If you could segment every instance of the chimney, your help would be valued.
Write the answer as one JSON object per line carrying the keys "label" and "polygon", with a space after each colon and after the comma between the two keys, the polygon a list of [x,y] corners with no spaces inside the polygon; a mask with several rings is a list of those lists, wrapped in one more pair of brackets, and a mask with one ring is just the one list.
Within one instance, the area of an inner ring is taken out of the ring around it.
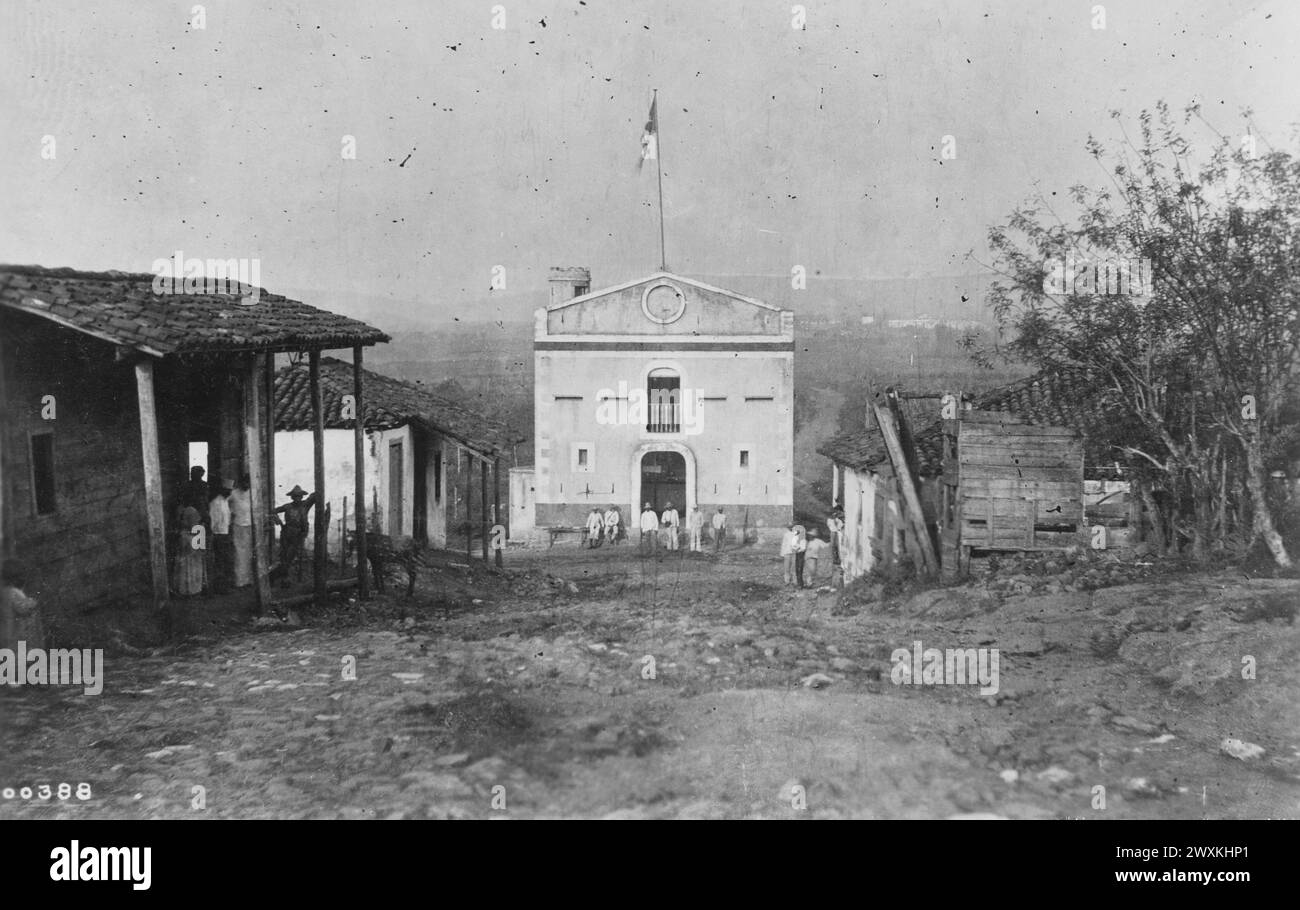
{"label": "chimney", "polygon": [[550,306],[560,304],[589,292],[591,284],[589,267],[551,267],[548,280],[550,287]]}

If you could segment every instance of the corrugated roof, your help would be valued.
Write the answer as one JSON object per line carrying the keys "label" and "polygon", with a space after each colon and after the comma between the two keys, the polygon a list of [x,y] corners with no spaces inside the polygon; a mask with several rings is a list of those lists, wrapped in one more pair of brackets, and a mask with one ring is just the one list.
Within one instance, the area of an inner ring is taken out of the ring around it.
{"label": "corrugated roof", "polygon": [[241,305],[242,293],[154,293],[154,274],[79,271],[71,269],[0,265],[0,305],[45,318],[111,342],[157,355],[242,350],[277,351],[370,345],[390,340],[384,332],[361,322],[259,289],[256,304]]}
{"label": "corrugated roof", "polygon": [[[1025,420],[1034,425],[1076,427],[1085,432],[1094,422],[1106,419],[1113,408],[1104,394],[1084,389],[1080,384],[1060,376],[1032,376],[991,391],[976,398],[972,404],[976,410],[1005,413]],[[838,463],[857,470],[877,470],[889,461],[879,429],[873,427],[839,434],[818,447],[817,451]],[[937,420],[913,432],[922,476],[935,476],[942,473],[942,427]],[[1094,450],[1085,442],[1086,462],[1090,465],[1103,464],[1114,458],[1106,453]]]}
{"label": "corrugated roof", "polygon": [[[500,422],[485,417],[443,396],[415,385],[363,369],[362,413],[364,426],[370,430],[385,429],[415,423],[458,440],[465,445],[484,454],[500,453],[526,438]],[[312,426],[309,366],[304,363],[279,369],[275,379],[275,430],[309,430]],[[325,428],[330,429],[351,429],[354,421],[342,418],[343,396],[353,394],[353,365],[335,358],[323,357],[321,361],[321,389]]]}

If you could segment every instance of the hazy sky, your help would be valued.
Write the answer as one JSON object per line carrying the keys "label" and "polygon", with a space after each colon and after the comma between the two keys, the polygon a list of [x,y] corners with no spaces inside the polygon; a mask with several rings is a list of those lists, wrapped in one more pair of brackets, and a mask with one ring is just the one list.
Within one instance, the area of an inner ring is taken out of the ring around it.
{"label": "hazy sky", "polygon": [[[1039,185],[1046,193],[1104,177],[1082,148],[1088,134],[1116,137],[1108,112],[1201,98],[1208,120],[1237,133],[1239,108],[1252,106],[1258,133],[1277,147],[1292,146],[1299,72],[1300,4],[1290,1],[1105,2],[1105,29],[1093,29],[1096,2],[806,2],[806,29],[792,29],[792,3],[738,0],[663,2],[501,0],[507,28],[492,29],[492,1],[208,2],[204,30],[190,29],[193,2],[2,2],[0,35],[0,262],[143,271],[176,249],[204,258],[260,258],[262,285],[347,312],[361,295],[407,300],[401,315],[439,322],[462,309],[488,307],[492,267],[504,265],[509,292],[530,291],[544,304],[546,266],[589,264],[597,287],[653,272],[659,261],[654,166],[638,169],[641,133],[654,87],[659,89],[669,266],[685,274],[788,274],[792,265],[840,278],[969,272],[966,253],[983,251],[986,230]],[[340,156],[345,134],[356,137],[356,160]],[[955,137],[956,159],[941,158],[943,136]],[[41,158],[44,136],[55,137],[55,159]]]}

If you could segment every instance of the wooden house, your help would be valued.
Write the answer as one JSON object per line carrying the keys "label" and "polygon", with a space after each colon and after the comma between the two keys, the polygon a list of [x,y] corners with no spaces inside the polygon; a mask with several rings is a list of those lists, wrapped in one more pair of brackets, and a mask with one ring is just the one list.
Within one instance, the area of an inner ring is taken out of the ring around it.
{"label": "wooden house", "polygon": [[[145,597],[162,607],[169,602],[169,555],[179,549],[179,496],[195,451],[203,451],[208,476],[236,480],[246,473],[251,479],[255,583],[245,595],[256,609],[269,605],[273,452],[268,419],[275,353],[303,353],[318,367],[322,349],[351,348],[359,368],[363,347],[389,340],[379,329],[260,289],[255,293],[197,279],[187,293],[157,293],[153,275],[0,265],[0,526],[0,558],[20,560],[28,572],[27,594],[38,599],[46,616],[84,612]],[[323,487],[322,446],[316,445],[317,489]],[[361,372],[354,377],[354,395],[364,401]],[[323,574],[316,579],[317,593],[324,593]]]}
{"label": "wooden house", "polygon": [[[513,446],[525,437],[433,391],[377,373],[362,370],[366,392],[362,419],[366,439],[362,455],[362,473],[370,528],[385,534],[410,537],[439,548],[453,546],[460,538],[477,531],[487,546],[485,527],[507,523],[508,509],[502,505],[501,460],[511,467]],[[352,364],[324,357],[320,368],[329,506],[333,526],[328,537],[332,550],[344,549],[356,527],[355,491],[348,485],[330,482],[332,474],[351,480],[355,467],[353,444],[354,417],[348,407],[353,381]],[[313,444],[309,365],[297,362],[277,371],[275,381],[275,487],[281,502],[295,485],[311,488]],[[490,468],[491,497],[483,479]]]}
{"label": "wooden house", "polygon": [[[917,487],[926,530],[946,574],[963,570],[972,551],[1036,551],[1088,544],[1084,476],[1110,476],[1105,454],[1092,451],[1082,429],[1090,402],[1060,380],[1032,377],[962,403],[953,419],[942,419],[939,396],[928,399],[929,421],[913,419],[922,428],[912,435]],[[830,439],[817,449],[832,460],[832,496],[845,515],[840,557],[847,581],[879,567],[887,568],[903,557],[920,557],[894,466],[879,428],[875,425]]]}

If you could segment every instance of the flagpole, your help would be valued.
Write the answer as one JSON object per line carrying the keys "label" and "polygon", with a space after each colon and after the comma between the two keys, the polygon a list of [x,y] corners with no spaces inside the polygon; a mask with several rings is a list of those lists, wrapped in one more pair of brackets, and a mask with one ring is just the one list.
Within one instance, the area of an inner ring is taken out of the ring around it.
{"label": "flagpole", "polygon": [[655,153],[658,177],[658,191],[660,223],[661,257],[661,271],[667,271],[665,246],[664,215],[662,185],[662,167],[661,156],[662,152],[661,129],[657,109],[657,89],[655,89],[652,105],[656,113],[655,124]]}

